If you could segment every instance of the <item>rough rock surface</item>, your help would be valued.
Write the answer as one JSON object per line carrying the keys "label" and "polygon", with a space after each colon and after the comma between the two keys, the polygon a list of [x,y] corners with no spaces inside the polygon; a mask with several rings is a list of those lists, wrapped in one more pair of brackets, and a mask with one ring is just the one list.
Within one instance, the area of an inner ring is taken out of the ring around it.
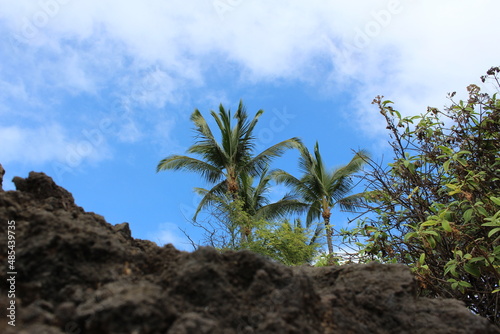
{"label": "rough rock surface", "polygon": [[[318,268],[306,267],[288,268],[248,252],[230,252],[222,254],[210,248],[202,248],[192,253],[178,251],[170,245],[159,247],[151,242],[132,238],[128,224],[110,225],[102,217],[76,206],[70,193],[57,185],[45,174],[32,172],[27,179],[14,178],[17,191],[0,192],[0,218],[3,222],[0,238],[6,242],[7,221],[15,221],[16,245],[16,327],[9,326],[5,311],[10,300],[2,282],[0,304],[2,311],[0,333],[94,333],[166,333],[170,334],[235,333],[429,333],[472,334],[500,333],[498,329],[484,319],[472,314],[458,301],[420,298],[416,297],[414,278],[404,266],[373,264]],[[0,279],[6,283],[8,269],[6,252],[4,246],[0,258]]]}

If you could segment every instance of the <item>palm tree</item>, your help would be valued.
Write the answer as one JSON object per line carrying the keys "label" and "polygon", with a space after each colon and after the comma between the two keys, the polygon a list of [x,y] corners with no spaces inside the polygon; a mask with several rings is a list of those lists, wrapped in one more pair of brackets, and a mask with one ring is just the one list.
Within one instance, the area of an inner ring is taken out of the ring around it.
{"label": "palm tree", "polygon": [[329,254],[333,254],[332,231],[330,223],[331,211],[337,205],[344,211],[352,211],[359,207],[362,202],[363,194],[358,194],[347,196],[351,191],[354,186],[352,175],[360,171],[368,157],[368,153],[362,150],[356,153],[352,159],[348,164],[334,170],[328,171],[321,156],[318,143],[316,142],[313,156],[304,145],[300,148],[299,167],[304,176],[299,179],[282,170],[276,170],[271,173],[272,178],[278,183],[283,183],[292,187],[293,191],[301,197],[302,201],[309,204],[306,221],[306,226],[310,226],[313,220],[322,217],[326,233]]}
{"label": "palm tree", "polygon": [[[300,219],[295,219],[293,223],[284,217],[292,213],[302,213],[307,211],[308,205],[299,201],[296,195],[286,194],[276,202],[271,202],[266,195],[271,191],[270,183],[271,177],[266,168],[260,176],[256,186],[252,177],[243,176],[240,181],[238,198],[236,203],[228,194],[210,196],[210,205],[217,210],[212,213],[223,225],[216,232],[224,231],[229,237],[229,241],[223,244],[223,248],[235,249],[246,248],[277,260],[286,264],[300,264],[311,261],[316,249],[315,238],[310,239],[309,228],[303,228]],[[205,197],[210,190],[195,187],[196,192]],[[220,240],[216,233],[212,233],[209,238]],[[234,232],[238,229],[240,237],[238,241]]]}
{"label": "palm tree", "polygon": [[[297,196],[289,193],[284,195],[282,198],[272,204],[266,195],[270,192],[270,185],[271,177],[266,166],[260,175],[257,185],[254,186],[254,178],[246,174],[240,174],[238,190],[238,199],[241,203],[241,210],[247,214],[254,221],[264,220],[269,221],[285,217],[287,214],[306,212],[308,205],[299,201]],[[220,210],[229,213],[231,198],[227,194],[215,192],[202,188],[195,188],[195,192],[204,197],[198,206],[194,219],[199,212],[207,206],[219,206]],[[251,226],[246,228],[245,235],[250,235]]]}
{"label": "palm tree", "polygon": [[260,109],[250,121],[241,100],[234,116],[236,123],[233,127],[231,121],[231,111],[227,110],[220,104],[218,113],[210,111],[220,131],[220,141],[217,140],[205,119],[197,108],[193,113],[190,119],[195,125],[196,141],[186,152],[200,156],[198,158],[182,155],[171,155],[161,160],[157,166],[157,172],[167,170],[186,170],[200,174],[207,181],[214,186],[206,192],[200,204],[200,208],[211,203],[213,196],[229,193],[234,201],[238,196],[240,185],[247,176],[253,177],[262,173],[273,159],[280,156],[288,149],[302,146],[300,139],[295,137],[276,144],[254,156],[255,141],[254,130],[259,118],[264,113]]}

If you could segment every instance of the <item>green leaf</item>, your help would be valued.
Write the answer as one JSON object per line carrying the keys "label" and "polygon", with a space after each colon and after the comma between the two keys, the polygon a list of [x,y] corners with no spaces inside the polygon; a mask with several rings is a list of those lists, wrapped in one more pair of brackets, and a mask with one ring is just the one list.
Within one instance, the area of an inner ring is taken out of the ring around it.
{"label": "green leaf", "polygon": [[418,233],[416,232],[410,232],[408,233],[404,236],[405,243],[406,242],[407,242],[412,238],[418,235]]}
{"label": "green leaf", "polygon": [[465,271],[472,275],[476,277],[479,277],[481,273],[480,272],[479,268],[475,265],[471,263],[466,263],[464,266]]}
{"label": "green leaf", "polygon": [[426,238],[428,242],[431,247],[431,248],[435,248],[436,246],[436,242],[434,238],[430,236],[429,236]]}
{"label": "green leaf", "polygon": [[460,158],[456,158],[456,162],[457,160],[461,165],[465,167],[466,166],[468,166],[468,162],[464,159]]}
{"label": "green leaf", "polygon": [[438,148],[442,150],[444,153],[449,155],[453,154],[453,150],[451,148],[444,146],[440,146],[442,145],[438,146]]}
{"label": "green leaf", "polygon": [[[454,263],[448,266],[447,264],[445,271],[444,270],[444,275],[447,275],[449,273],[456,277],[457,276],[456,269],[456,264]],[[450,282],[451,280],[456,281],[453,279],[449,279],[448,281]]]}
{"label": "green leaf", "polygon": [[459,285],[463,287],[466,287],[471,288],[472,286],[471,284],[465,281],[461,281],[457,283],[459,284]]}
{"label": "green leaf", "polygon": [[491,196],[490,199],[491,200],[497,205],[500,206],[500,198],[498,197]]}
{"label": "green leaf", "polygon": [[482,215],[486,217],[490,215],[488,213],[482,206],[478,206],[476,207],[478,211],[481,215]]}
{"label": "green leaf", "polygon": [[[488,227],[494,227],[499,226],[499,223],[495,221],[496,222],[492,222],[486,223],[481,224],[481,226]],[[491,220],[487,218],[486,218],[485,220]]]}
{"label": "green leaf", "polygon": [[469,222],[471,220],[472,216],[472,215],[474,211],[471,207],[470,209],[466,210],[463,215],[463,217],[465,221],[465,222]]}
{"label": "green leaf", "polygon": [[443,165],[444,171],[447,172],[449,171],[449,166],[451,162],[451,160],[447,160]]}
{"label": "green leaf", "polygon": [[443,228],[446,232],[452,232],[452,229],[449,222],[447,220],[443,220],[441,223]]}
{"label": "green leaf", "polygon": [[451,196],[455,194],[460,193],[462,192],[461,187],[461,186],[453,184],[449,183],[451,184],[446,184],[446,188],[447,187],[452,190],[447,194]]}
{"label": "green leaf", "polygon": [[483,257],[475,257],[469,260],[471,261],[468,262],[472,263],[480,261],[484,261],[486,259]]}
{"label": "green leaf", "polygon": [[420,255],[419,262],[422,266],[425,262],[425,253],[423,253]]}
{"label": "green leaf", "polygon": [[421,224],[422,227],[434,226],[438,224],[438,221],[436,220],[429,220]]}
{"label": "green leaf", "polygon": [[423,231],[422,233],[424,234],[433,235],[437,237],[440,235],[435,231],[429,230],[431,231]]}
{"label": "green leaf", "polygon": [[488,233],[488,237],[490,237],[496,233],[500,231],[500,228],[496,228],[492,230]]}

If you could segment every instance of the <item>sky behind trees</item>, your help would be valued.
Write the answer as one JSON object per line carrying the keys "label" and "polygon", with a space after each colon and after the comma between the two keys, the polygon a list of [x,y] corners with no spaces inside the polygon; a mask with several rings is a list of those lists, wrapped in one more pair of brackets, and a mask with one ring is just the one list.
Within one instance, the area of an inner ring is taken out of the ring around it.
{"label": "sky behind trees", "polygon": [[[199,232],[186,221],[194,212],[198,200],[191,188],[205,185],[196,174],[169,172],[155,174],[156,163],[170,154],[183,154],[193,141],[190,115],[196,107],[209,119],[209,110],[217,110],[219,103],[235,111],[241,98],[251,116],[260,109],[266,110],[255,130],[261,150],[289,137],[299,136],[311,150],[317,139],[327,165],[334,167],[349,162],[354,150],[367,149],[375,158],[387,153],[387,134],[383,120],[371,102],[379,93],[394,101],[396,108],[406,115],[424,112],[428,105],[440,108],[448,103],[446,93],[456,91],[459,98],[466,96],[465,87],[471,83],[480,83],[479,76],[492,66],[498,66],[500,25],[494,16],[500,9],[497,1],[358,1],[354,2],[314,1],[211,0],[205,1],[84,1],[68,0],[14,1],[0,0],[0,161],[6,169],[4,188],[14,189],[11,179],[15,176],[26,176],[32,170],[45,172],[73,194],[78,205],[103,215],[111,224],[130,222],[133,236],[159,243],[172,242],[180,249],[191,249],[178,227],[185,229],[196,241]],[[285,169],[296,176],[298,152],[289,152],[272,167]],[[345,216],[333,212],[332,223],[338,226],[346,222]],[[277,186],[272,196],[280,198],[286,189]]]}

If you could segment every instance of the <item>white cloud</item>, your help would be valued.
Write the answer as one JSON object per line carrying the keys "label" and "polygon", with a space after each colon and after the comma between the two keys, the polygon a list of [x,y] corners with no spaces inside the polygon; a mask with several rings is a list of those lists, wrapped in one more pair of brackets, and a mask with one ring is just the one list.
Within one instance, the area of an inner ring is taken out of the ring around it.
{"label": "white cloud", "polygon": [[290,192],[289,188],[281,184],[277,185],[272,185],[269,192],[268,197],[270,201],[270,203],[274,203],[282,199],[286,194]]}
{"label": "white cloud", "polygon": [[158,232],[149,234],[149,239],[155,241],[158,245],[162,246],[166,244],[173,244],[177,249],[181,250],[192,251],[192,247],[186,237],[182,233],[179,229],[178,225],[173,223],[163,223],[158,226]]}
{"label": "white cloud", "polygon": [[[425,112],[427,105],[441,107],[447,104],[446,93],[456,90],[464,91],[467,84],[479,82],[479,77],[491,66],[497,65],[500,47],[491,43],[500,32],[500,27],[486,24],[485,18],[493,8],[500,9],[500,4],[492,1],[481,1],[481,4],[464,1],[443,1],[438,3],[426,1],[401,1],[400,12],[391,16],[385,27],[373,12],[365,23],[358,23],[352,34],[346,39],[335,39],[335,34],[327,35],[333,62],[338,66],[331,74],[331,80],[355,82],[357,99],[353,109],[357,110],[361,129],[366,133],[376,134],[385,133],[385,127],[380,121],[376,107],[370,107],[371,100],[377,95],[382,95],[396,102],[396,107],[405,115]],[[369,36],[369,28],[376,26],[379,30]],[[375,12],[385,11],[384,7],[379,7]],[[359,48],[352,45],[364,46]],[[339,89],[337,84],[334,88]]]}
{"label": "white cloud", "polygon": [[8,126],[0,127],[0,143],[2,143],[2,148],[0,151],[0,161],[6,164],[21,161],[36,167],[46,163],[58,162],[71,169],[77,168],[85,161],[96,162],[104,159],[108,156],[106,142],[95,142],[82,138],[75,140],[68,139],[66,131],[58,124],[53,124],[31,128],[15,126]]}
{"label": "white cloud", "polygon": [[[358,98],[353,103],[353,117],[359,120],[361,130],[375,135],[383,130],[382,125],[376,127],[377,111],[369,105],[374,96],[380,94],[395,100],[403,113],[419,113],[429,104],[439,106],[446,103],[445,94],[449,91],[461,89],[478,78],[488,68],[497,64],[500,47],[495,41],[500,31],[499,25],[491,24],[491,14],[500,11],[500,3],[492,0],[468,1],[440,1],[386,0],[349,2],[284,0],[271,2],[262,0],[185,2],[181,0],[137,2],[112,0],[99,1],[43,0],[39,2],[0,0],[2,11],[0,15],[7,33],[20,39],[21,50],[28,50],[22,57],[22,65],[28,65],[29,71],[24,72],[23,82],[8,82],[20,96],[46,90],[48,84],[62,90],[98,94],[102,87],[114,87],[116,93],[131,110],[135,106],[160,108],[169,103],[185,102],[183,95],[191,86],[203,86],[207,69],[216,68],[222,71],[228,66],[237,65],[241,81],[250,82],[280,79],[304,81],[320,88],[323,94],[333,95],[345,89]],[[131,124],[131,138],[121,138],[130,141],[141,139],[140,128]]]}

